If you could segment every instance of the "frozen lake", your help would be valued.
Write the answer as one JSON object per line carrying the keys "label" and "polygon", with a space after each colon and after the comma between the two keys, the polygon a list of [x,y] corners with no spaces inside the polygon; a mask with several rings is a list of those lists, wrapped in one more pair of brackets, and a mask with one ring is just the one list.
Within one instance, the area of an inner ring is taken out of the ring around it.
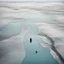
{"label": "frozen lake", "polygon": [[[40,43],[44,41],[40,38],[41,37],[37,35],[39,32],[38,27],[35,25],[39,23],[39,24],[44,23],[48,23],[49,24],[53,23],[54,15],[51,15],[43,13],[40,11],[32,10],[28,8],[29,9],[22,9],[17,11],[13,11],[13,10],[7,8],[5,9],[6,8],[1,8],[2,11],[3,9],[4,14],[2,15],[0,19],[1,19],[0,24],[0,42],[9,38],[17,35],[20,34],[21,30],[24,28],[29,29],[29,31],[26,35],[23,42],[24,45],[25,57],[23,60],[22,62],[21,60],[21,64],[58,64],[56,60],[54,59],[50,53],[50,50],[47,48],[42,47]],[[12,64],[16,64],[15,63],[16,60],[14,58]],[[4,60],[3,61],[2,63],[1,62],[0,64],[1,64],[5,64],[4,63],[3,63],[5,61],[5,62],[7,64],[7,62]],[[33,43],[30,43],[30,39],[31,37],[33,41],[31,42]],[[36,55],[35,51],[39,51],[38,52]],[[10,61],[8,64],[11,64]],[[17,54],[18,56],[20,55],[18,54]],[[17,41],[16,39],[15,41]],[[22,44],[21,46],[23,46]],[[20,51],[19,52],[20,54]]]}

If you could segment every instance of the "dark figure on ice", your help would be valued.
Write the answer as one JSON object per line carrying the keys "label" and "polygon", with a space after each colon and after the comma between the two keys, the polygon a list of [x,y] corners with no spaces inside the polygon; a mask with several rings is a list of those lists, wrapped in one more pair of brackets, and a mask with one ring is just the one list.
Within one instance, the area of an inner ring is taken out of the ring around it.
{"label": "dark figure on ice", "polygon": [[32,43],[32,38],[30,38],[30,43]]}

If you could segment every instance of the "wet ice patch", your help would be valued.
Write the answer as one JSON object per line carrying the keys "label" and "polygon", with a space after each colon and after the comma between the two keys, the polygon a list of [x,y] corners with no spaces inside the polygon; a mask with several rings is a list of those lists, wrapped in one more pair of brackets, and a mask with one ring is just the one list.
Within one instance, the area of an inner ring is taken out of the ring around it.
{"label": "wet ice patch", "polygon": [[0,64],[21,64],[25,56],[25,52],[24,45],[23,40],[24,42],[24,37],[28,32],[28,30],[24,29],[23,30],[22,28],[21,33],[17,34],[19,35],[13,36],[10,38],[4,40],[0,42]]}

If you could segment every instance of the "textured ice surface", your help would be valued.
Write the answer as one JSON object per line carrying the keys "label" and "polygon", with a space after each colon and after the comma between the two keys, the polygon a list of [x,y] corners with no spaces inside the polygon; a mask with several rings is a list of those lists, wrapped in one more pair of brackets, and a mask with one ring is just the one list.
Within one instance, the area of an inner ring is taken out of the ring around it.
{"label": "textured ice surface", "polygon": [[[60,25],[60,20],[62,25],[63,23],[63,18],[64,18],[63,14],[64,10],[63,11],[64,7],[63,9],[64,4],[62,3],[0,3],[0,64],[28,64],[26,63],[30,64],[28,63],[32,64],[36,64],[34,63],[40,64],[44,63],[45,64],[58,64],[56,60],[57,60],[54,53],[53,52],[51,56],[49,48],[45,48],[41,45],[44,43],[45,43],[45,47],[47,43],[48,47],[52,44],[49,44],[49,41],[44,38],[43,38],[40,36],[38,36],[39,30],[40,29],[36,26],[38,25],[42,26],[39,28],[43,29],[41,31],[45,33],[54,39],[55,43],[55,45],[57,49],[62,56],[64,56],[64,52],[63,51],[64,47],[63,44],[64,40],[63,31],[63,26]],[[26,32],[26,35],[22,34],[26,31],[22,28],[26,28],[24,29],[29,30],[27,34]],[[31,44],[30,42],[30,36],[33,40]],[[35,51],[38,51],[37,55],[36,53],[35,55]],[[24,35],[25,37],[23,41],[23,39]],[[22,29],[22,33],[21,31]]]}

